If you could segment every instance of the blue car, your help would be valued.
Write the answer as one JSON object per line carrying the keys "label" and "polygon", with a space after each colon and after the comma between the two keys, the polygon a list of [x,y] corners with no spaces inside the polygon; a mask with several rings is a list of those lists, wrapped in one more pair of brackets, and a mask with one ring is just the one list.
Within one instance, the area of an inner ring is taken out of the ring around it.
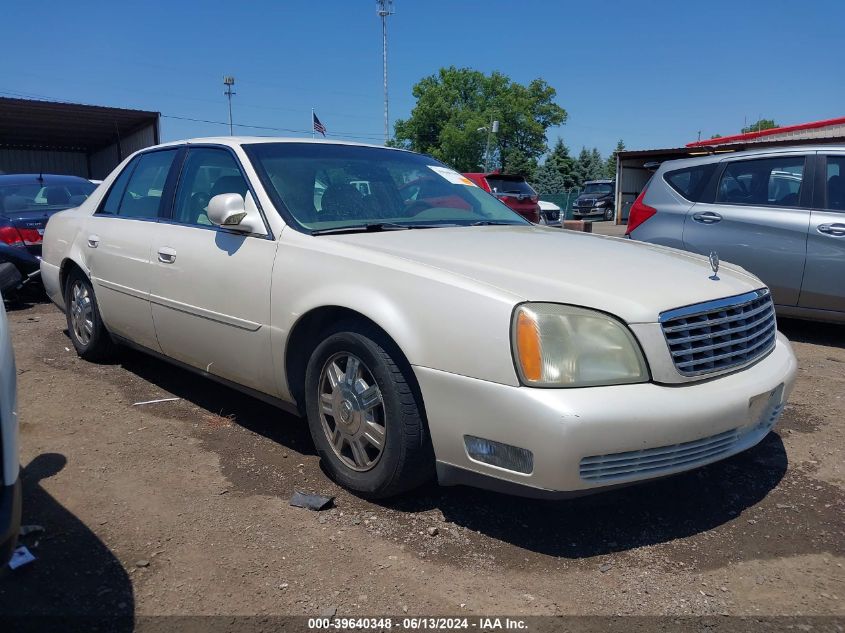
{"label": "blue car", "polygon": [[56,212],[80,205],[97,187],[86,179],[74,176],[43,174],[0,175],[0,293],[17,289],[27,282],[39,279],[42,237],[49,217]]}

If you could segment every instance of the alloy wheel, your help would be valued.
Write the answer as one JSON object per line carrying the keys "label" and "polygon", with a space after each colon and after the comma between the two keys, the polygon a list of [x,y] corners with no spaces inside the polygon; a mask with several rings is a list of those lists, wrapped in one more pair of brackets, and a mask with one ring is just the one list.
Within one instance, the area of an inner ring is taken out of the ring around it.
{"label": "alloy wheel", "polygon": [[369,368],[357,356],[344,352],[332,355],[326,362],[321,372],[318,389],[321,425],[332,449],[344,465],[355,471],[364,472],[374,468],[383,452],[386,438],[386,414],[383,396]]}
{"label": "alloy wheel", "polygon": [[87,346],[90,341],[93,334],[94,326],[94,315],[92,298],[86,285],[77,279],[73,284],[71,290],[70,313],[70,321],[76,337],[80,344]]}

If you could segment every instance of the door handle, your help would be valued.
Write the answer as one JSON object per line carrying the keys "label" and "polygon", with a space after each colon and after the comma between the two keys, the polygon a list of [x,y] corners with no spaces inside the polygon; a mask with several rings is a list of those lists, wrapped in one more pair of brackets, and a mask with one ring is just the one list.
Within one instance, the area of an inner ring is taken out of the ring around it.
{"label": "door handle", "polygon": [[835,237],[841,237],[845,236],[845,224],[841,223],[833,223],[829,224],[822,224],[817,227],[817,232]]}
{"label": "door handle", "polygon": [[722,216],[720,214],[708,211],[701,213],[697,213],[692,216],[694,221],[705,224],[713,224],[718,222],[722,220]]}
{"label": "door handle", "polygon": [[168,247],[161,247],[158,251],[158,258],[159,262],[169,264],[174,262],[176,258],[176,253],[175,249]]}
{"label": "door handle", "polygon": [[88,236],[87,242],[88,248],[97,248],[100,241],[100,237],[93,234]]}

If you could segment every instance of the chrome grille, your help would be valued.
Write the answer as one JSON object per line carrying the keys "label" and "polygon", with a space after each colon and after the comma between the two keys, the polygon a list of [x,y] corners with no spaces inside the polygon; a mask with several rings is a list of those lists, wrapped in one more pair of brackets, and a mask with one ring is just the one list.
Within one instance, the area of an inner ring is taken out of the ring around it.
{"label": "chrome grille", "polygon": [[675,367],[679,373],[685,376],[694,376],[727,371],[750,363],[768,353],[774,346],[776,338],[776,324],[774,308],[768,289],[764,289],[738,296],[694,305],[665,312],[660,315],[660,322]]}

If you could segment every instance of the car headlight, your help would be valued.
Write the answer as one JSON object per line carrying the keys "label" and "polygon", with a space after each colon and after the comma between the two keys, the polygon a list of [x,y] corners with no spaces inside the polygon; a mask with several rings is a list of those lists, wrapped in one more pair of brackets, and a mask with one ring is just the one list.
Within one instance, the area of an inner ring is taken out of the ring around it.
{"label": "car headlight", "polygon": [[615,318],[600,312],[568,305],[548,303],[528,303],[518,306],[514,312],[512,328],[512,344],[515,363],[523,385],[539,387],[577,387],[625,384],[643,382],[649,380],[648,370],[639,345],[628,328]]}
{"label": "car headlight", "polygon": [[607,205],[609,201],[605,200],[599,200],[601,201],[597,201],[594,206],[597,207],[603,207]]}

